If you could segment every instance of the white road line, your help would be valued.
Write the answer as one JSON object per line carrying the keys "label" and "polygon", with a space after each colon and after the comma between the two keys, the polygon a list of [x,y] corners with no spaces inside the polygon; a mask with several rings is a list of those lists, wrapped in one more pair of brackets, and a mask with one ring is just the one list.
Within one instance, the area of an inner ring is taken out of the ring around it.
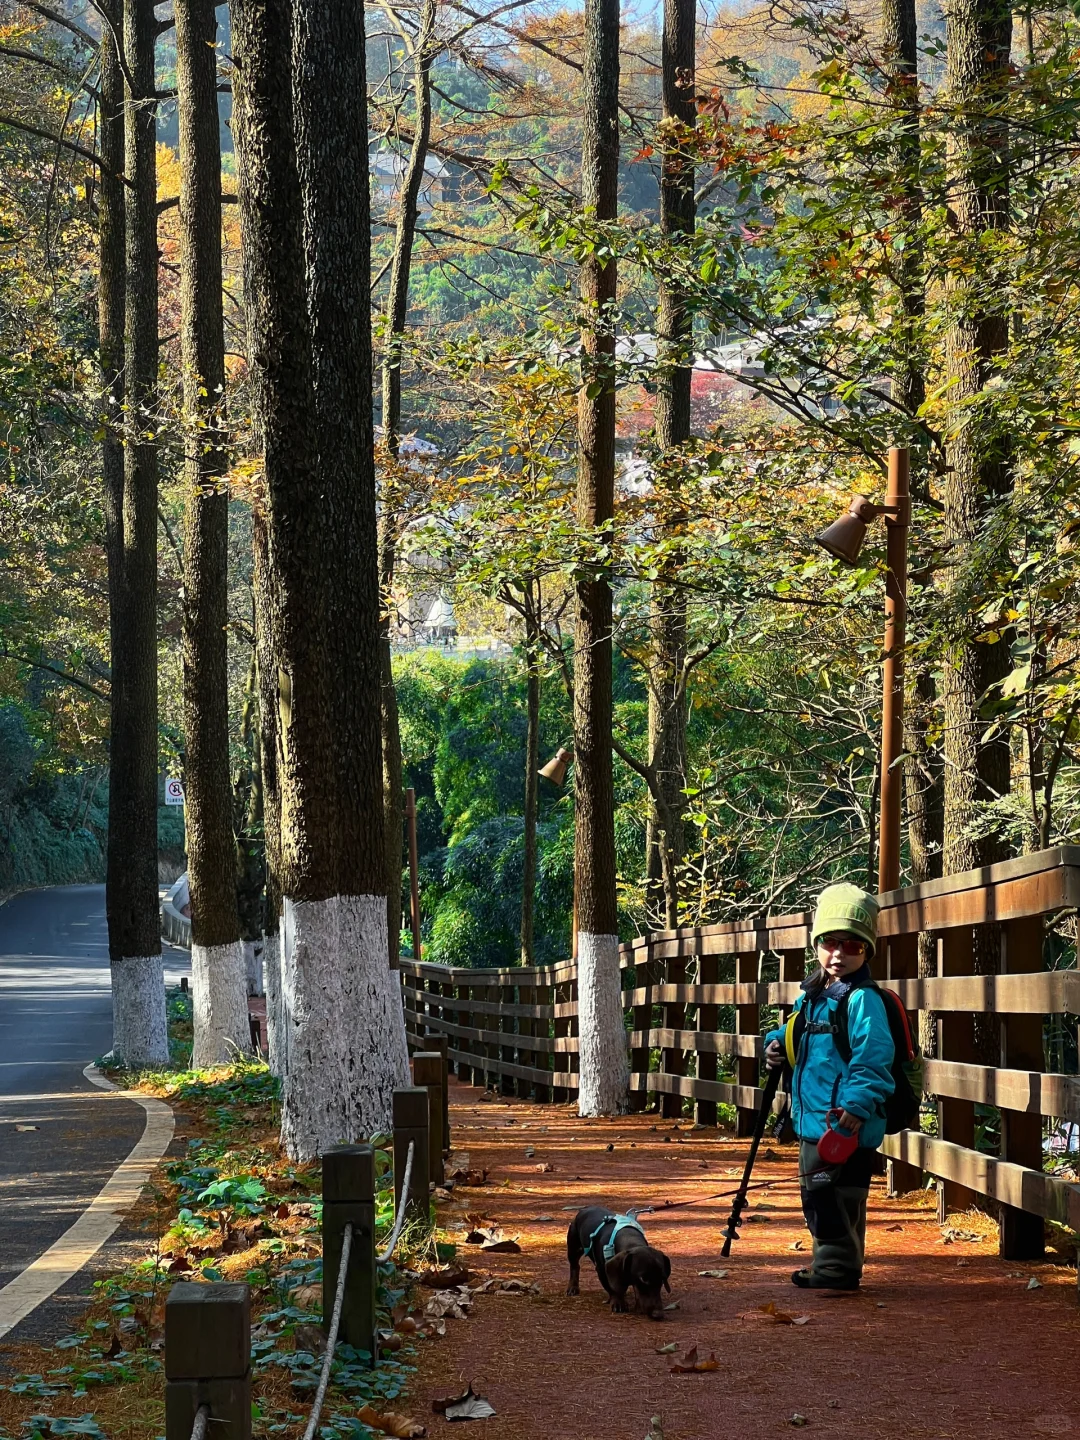
{"label": "white road line", "polygon": [[96,1196],[69,1229],[43,1253],[0,1291],[0,1339],[9,1332],[88,1263],[118,1228],[125,1213],[136,1203],[145,1184],[171,1142],[175,1121],[170,1107],[156,1099],[120,1090],[91,1063],[82,1072],[92,1084],[138,1104],[147,1112],[143,1135]]}

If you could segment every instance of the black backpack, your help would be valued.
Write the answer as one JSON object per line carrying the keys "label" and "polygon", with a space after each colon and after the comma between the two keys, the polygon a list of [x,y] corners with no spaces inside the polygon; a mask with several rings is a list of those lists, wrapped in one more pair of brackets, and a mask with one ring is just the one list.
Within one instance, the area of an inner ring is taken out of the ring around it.
{"label": "black backpack", "polygon": [[[886,1133],[893,1134],[917,1124],[922,1094],[921,1061],[914,1043],[906,1009],[896,994],[869,981],[862,988],[873,988],[882,998],[894,1047],[894,1056],[891,1068],[894,1084],[893,1093],[885,1100]],[[850,1063],[851,1051],[847,1014],[851,990],[839,1002],[834,1014],[833,1040],[844,1063]],[[806,1024],[805,1005],[790,1017],[788,1024],[791,1028],[789,1054],[797,1055]]]}

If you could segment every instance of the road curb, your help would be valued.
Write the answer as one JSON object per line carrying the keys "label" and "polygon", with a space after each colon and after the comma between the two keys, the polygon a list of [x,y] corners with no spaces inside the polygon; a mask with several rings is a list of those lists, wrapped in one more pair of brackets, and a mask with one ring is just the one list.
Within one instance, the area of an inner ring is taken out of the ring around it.
{"label": "road curb", "polygon": [[175,1131],[175,1118],[170,1107],[158,1099],[121,1089],[90,1063],[82,1073],[92,1085],[140,1105],[147,1114],[142,1136],[98,1193],[67,1231],[0,1291],[0,1339],[8,1333],[82,1269],[112,1236],[127,1213],[137,1201],[152,1172],[165,1154]]}

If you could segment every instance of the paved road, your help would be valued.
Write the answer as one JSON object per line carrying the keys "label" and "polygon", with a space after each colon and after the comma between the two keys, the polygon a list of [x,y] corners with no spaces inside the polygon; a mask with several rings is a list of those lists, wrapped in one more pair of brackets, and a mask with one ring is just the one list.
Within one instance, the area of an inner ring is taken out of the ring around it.
{"label": "paved road", "polygon": [[[85,1079],[82,1068],[111,1047],[112,1029],[104,886],[75,886],[23,893],[0,908],[0,1288],[65,1232],[142,1135],[145,1117],[139,1105],[102,1094]],[[172,983],[187,970],[187,955],[173,950],[166,955],[166,976]]]}

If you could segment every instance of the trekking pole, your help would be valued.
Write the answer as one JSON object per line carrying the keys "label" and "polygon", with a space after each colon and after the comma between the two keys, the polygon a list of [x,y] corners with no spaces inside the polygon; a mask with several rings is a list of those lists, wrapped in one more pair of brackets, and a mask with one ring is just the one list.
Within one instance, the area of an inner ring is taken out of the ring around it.
{"label": "trekking pole", "polygon": [[739,1238],[738,1229],[742,1212],[748,1203],[748,1191],[752,1170],[782,1073],[782,1066],[769,1070],[747,1160],[741,1182],[734,1199],[727,1227],[723,1233],[725,1237],[720,1256],[727,1258],[730,1254],[732,1240]]}

